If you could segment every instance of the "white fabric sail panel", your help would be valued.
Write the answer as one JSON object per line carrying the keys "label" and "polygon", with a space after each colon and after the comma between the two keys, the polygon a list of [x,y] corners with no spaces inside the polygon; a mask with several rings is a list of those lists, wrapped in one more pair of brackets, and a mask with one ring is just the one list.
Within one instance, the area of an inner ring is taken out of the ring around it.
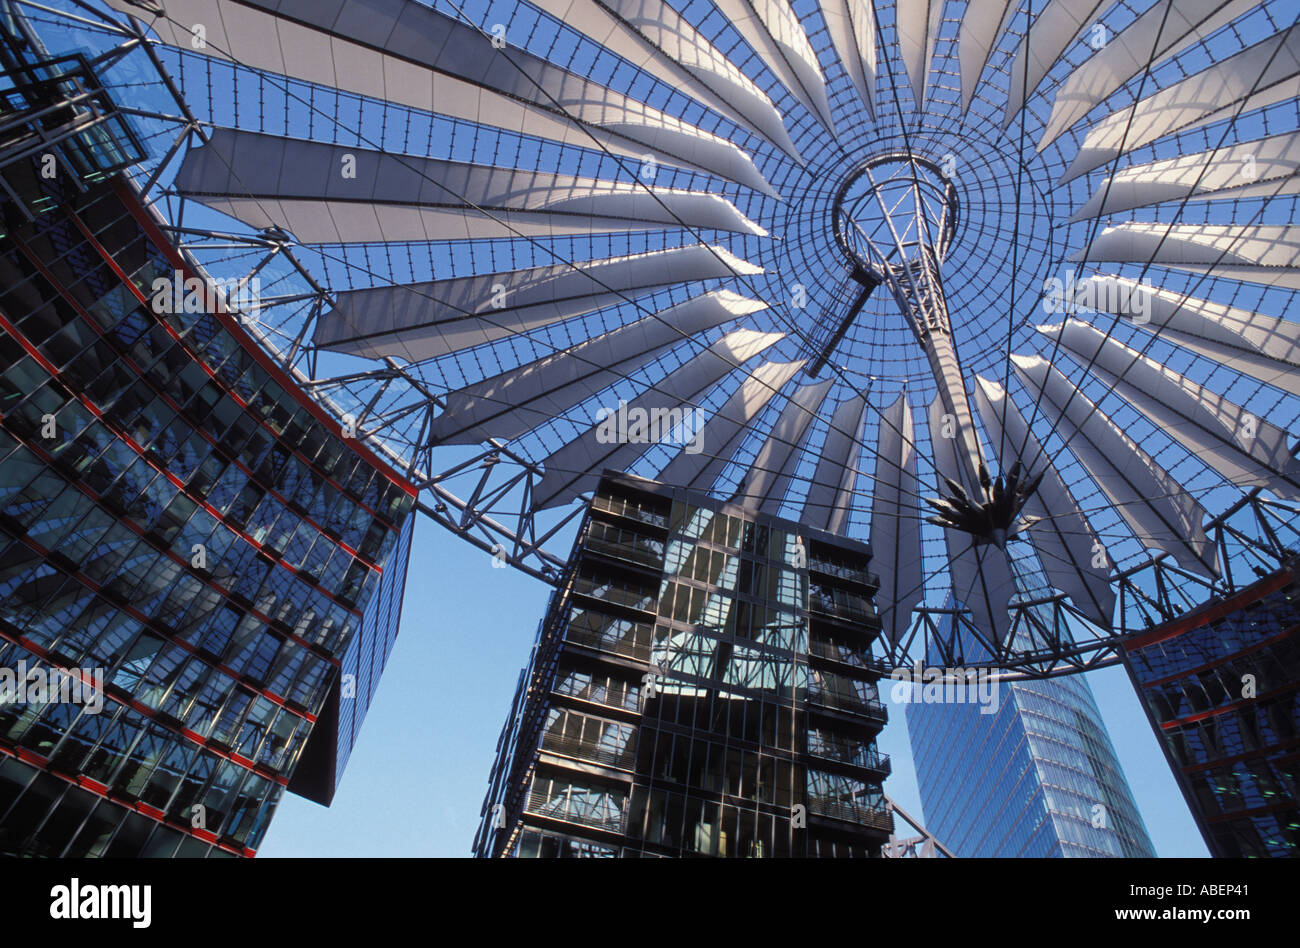
{"label": "white fabric sail panel", "polygon": [[1115,159],[1120,153],[1127,153],[1167,135],[1197,127],[1295,97],[1300,91],[1300,26],[1293,26],[1108,116],[1092,128],[1061,183],[1069,181]]}
{"label": "white fabric sail panel", "polygon": [[1167,202],[1178,201],[1192,196],[1200,200],[1262,198],[1300,193],[1300,132],[1291,132],[1218,149],[1130,167],[1100,182],[1087,202],[1071,216],[1073,222]]}
{"label": "white fabric sail panel", "polygon": [[1039,356],[1012,355],[1013,366],[1022,383],[1039,402],[1044,416],[1053,420],[1062,439],[1143,545],[1168,552],[1185,568],[1214,578],[1217,574],[1216,553],[1203,529],[1206,512],[1192,496],[1055,367]]}
{"label": "white fabric sail panel", "polygon": [[681,90],[743,127],[751,128],[794,158],[799,157],[774,105],[762,91],[676,11],[661,0],[532,0],[532,4],[669,85]]}
{"label": "white fabric sail panel", "polygon": [[1068,47],[1093,24],[1098,16],[1114,0],[1050,0],[1037,14],[1029,26],[1027,37],[1021,43],[1014,61],[1008,70],[1010,85],[1002,126],[1006,130],[1029,97]]}
{"label": "white fabric sail panel", "polygon": [[729,20],[737,32],[759,56],[790,93],[804,105],[828,131],[834,131],[824,80],[818,62],[801,24],[786,0],[715,0],[715,5]]}
{"label": "white fabric sail panel", "polygon": [[844,533],[848,526],[857,474],[857,463],[862,448],[861,435],[865,421],[867,401],[859,394],[842,402],[833,415],[805,501],[801,522],[832,533]]}
{"label": "white fabric sail panel", "polygon": [[876,50],[876,28],[874,10],[871,0],[819,0],[819,6],[834,48],[857,93],[874,120],[876,114],[875,87],[877,55]]}
{"label": "white fabric sail panel", "polygon": [[700,244],[680,248],[588,262],[578,266],[563,264],[508,272],[341,292],[336,295],[335,307],[318,321],[315,340],[323,348],[374,358],[393,356],[415,361],[459,351],[623,302],[628,294],[648,292],[671,285],[759,273],[763,270],[735,257],[722,248]]}
{"label": "white fabric sail panel", "polygon": [[958,36],[958,52],[960,65],[963,109],[968,108],[994,45],[1002,34],[1013,11],[1013,0],[970,0],[963,15]]}
{"label": "white fabric sail panel", "polygon": [[481,211],[470,208],[450,208],[389,204],[381,205],[326,201],[194,197],[207,206],[256,228],[279,227],[294,235],[300,243],[325,245],[382,242],[416,242],[481,239],[544,238],[555,236],[613,233],[673,226],[649,221],[639,223],[624,217],[507,210]]}
{"label": "white fabric sail panel", "polygon": [[1051,115],[1038,147],[1040,151],[1128,81],[1184,50],[1259,5],[1257,0],[1160,0],[1113,37],[1108,37],[1104,47],[1073,71],[1056,92]]}
{"label": "white fabric sail panel", "polygon": [[875,602],[884,633],[891,644],[897,644],[909,628],[912,610],[925,598],[921,534],[920,487],[917,475],[917,450],[911,409],[905,395],[900,395],[881,415],[879,428],[870,525],[871,568],[878,575],[880,586]]}
{"label": "white fabric sail panel", "polygon": [[767,307],[764,303],[742,297],[728,290],[718,290],[696,297],[547,356],[459,389],[446,397],[444,410],[431,424],[430,442],[441,444],[475,444],[490,438],[512,439],[560,415],[631,374],[684,340]]}
{"label": "white fabric sail panel", "polygon": [[749,424],[805,363],[801,361],[786,362],[764,362],[744,378],[720,408],[712,415],[699,432],[697,443],[684,448],[668,462],[656,479],[669,484],[705,491],[710,489],[741,446]]}
{"label": "white fabric sail panel", "polygon": [[834,380],[828,379],[822,382],[799,386],[784,406],[767,440],[759,451],[734,500],[743,506],[774,512],[780,507],[795,472],[803,445],[811,425],[832,385]]}
{"label": "white fabric sail panel", "polygon": [[703,394],[725,376],[784,337],[782,333],[762,333],[746,329],[738,329],[729,333],[622,407],[616,404],[605,406],[609,411],[624,411],[629,423],[623,437],[606,442],[600,425],[593,420],[592,427],[552,453],[543,462],[545,474],[533,491],[533,509],[544,509],[566,503],[597,484],[601,471],[607,468],[626,470],[652,446],[644,429],[632,430],[638,416],[663,418],[668,413],[689,411]]}
{"label": "white fabric sail panel", "polygon": [[[987,640],[999,646],[1004,642],[1010,629],[1009,605],[1018,588],[1005,551],[990,543],[976,543],[971,534],[944,527],[944,536],[948,557],[953,597],[969,611],[970,620]],[[934,433],[941,430],[946,410],[941,399],[936,397],[929,407],[929,420],[936,473],[960,483],[960,466],[955,439],[936,437]],[[943,496],[949,494],[946,485],[939,481],[938,487]]]}
{"label": "white fabric sail panel", "polygon": [[906,68],[917,109],[921,109],[925,100],[926,86],[943,13],[944,0],[898,0],[895,9],[897,35],[900,52]]}
{"label": "white fabric sail panel", "polygon": [[1261,486],[1288,500],[1300,500],[1300,460],[1291,456],[1288,433],[1216,393],[1180,375],[1086,323],[1071,318],[1062,325],[1037,327],[1044,335],[1060,341],[1061,345],[1090,367],[1090,371],[1192,454],[1210,465],[1228,481],[1240,487]]}
{"label": "white fabric sail panel", "polygon": [[1242,266],[1222,265],[1216,266],[1205,264],[1173,265],[1169,268],[1204,275],[1212,279],[1252,283],[1267,287],[1288,290],[1300,290],[1300,269],[1290,268],[1276,268],[1265,266]]}
{"label": "white fabric sail panel", "polygon": [[[1079,285],[1090,284],[1088,292],[1094,300],[1106,301],[1105,309],[1164,339],[1294,395],[1300,395],[1300,323],[1274,318],[1257,312],[1152,287],[1141,287],[1134,281],[1110,275],[1087,278]],[[1141,295],[1140,306],[1132,305]]]}
{"label": "white fabric sail panel", "polygon": [[[189,151],[177,173],[175,188],[218,209],[241,210],[234,215],[252,226],[283,226],[304,242],[359,242],[378,228],[378,240],[422,239],[390,235],[381,228],[387,217],[409,235],[418,221],[428,240],[451,239],[467,236],[510,236],[506,220],[496,223],[489,211],[536,211],[532,224],[580,234],[593,230],[638,230],[654,226],[717,229],[763,236],[767,233],[719,195],[675,189],[646,187],[636,182],[606,182],[549,172],[527,171],[389,153],[218,127],[207,144]],[[529,215],[515,213],[507,216],[527,223]],[[292,212],[279,220],[271,216],[277,210]],[[226,205],[207,196],[237,199]]]}
{"label": "white fabric sail panel", "polygon": [[490,39],[478,30],[417,3],[400,0],[368,0],[364,5],[333,2],[292,4],[277,10],[270,0],[164,0],[164,16],[149,17],[125,0],[108,0],[116,9],[142,17],[166,44],[191,50],[190,23],[202,22],[209,30],[199,53],[347,92],[582,148],[602,147],[639,164],[647,149],[665,164],[692,167],[776,196],[749,157],[732,144],[518,49],[493,50]]}
{"label": "white fabric sail panel", "polygon": [[1171,225],[1160,223],[1126,223],[1104,229],[1088,248],[1073,255],[1072,261],[1147,263],[1195,272],[1213,272],[1216,277],[1287,287],[1300,279],[1300,226]]}
{"label": "white fabric sail panel", "polygon": [[1073,496],[1056,466],[1026,422],[1019,408],[999,383],[977,376],[975,391],[979,413],[994,445],[1002,470],[1008,470],[1017,459],[1027,477],[1041,477],[1038,486],[1024,506],[1023,514],[1038,520],[1029,527],[1028,532],[1051,584],[1071,599],[1079,610],[1092,621],[1105,628],[1111,628],[1116,598],[1108,578],[1108,569],[1094,566],[1096,550],[1104,550],[1091,523]]}

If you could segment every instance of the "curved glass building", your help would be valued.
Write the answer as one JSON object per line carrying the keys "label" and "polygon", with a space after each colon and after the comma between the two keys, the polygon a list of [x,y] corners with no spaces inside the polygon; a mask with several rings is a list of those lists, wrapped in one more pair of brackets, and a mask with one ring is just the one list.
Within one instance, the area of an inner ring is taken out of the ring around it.
{"label": "curved glass building", "polygon": [[1051,679],[991,683],[991,689],[966,690],[962,700],[929,702],[920,688],[909,693],[905,714],[926,828],[958,857],[1152,857],[1156,855],[1105,727],[1091,689],[1083,675]]}

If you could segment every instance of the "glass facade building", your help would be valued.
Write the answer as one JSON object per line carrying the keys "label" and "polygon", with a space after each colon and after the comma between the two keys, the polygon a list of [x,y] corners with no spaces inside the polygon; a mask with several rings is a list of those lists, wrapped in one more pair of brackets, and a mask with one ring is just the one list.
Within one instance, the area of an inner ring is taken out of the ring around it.
{"label": "glass facade building", "polygon": [[876,688],[881,669],[869,656],[879,626],[871,600],[878,583],[868,572],[868,546],[650,481],[606,472],[589,506],[568,569],[548,608],[500,740],[474,851],[477,856],[878,856],[893,827],[881,789],[890,764],[876,749],[875,737],[887,718]]}
{"label": "glass facade building", "polygon": [[[113,146],[103,121],[80,151],[106,159],[97,171],[41,175],[39,153],[0,168],[13,200],[4,201],[0,258],[0,672],[0,854],[51,856],[253,856],[284,790],[291,787],[313,732],[327,759],[300,791],[317,799],[329,796],[350,745],[396,630],[415,491],[301,390],[211,293],[185,296],[181,306],[167,305],[157,288],[206,278],[178,249],[126,179],[113,173],[131,142]],[[6,71],[10,109],[40,112],[70,87],[54,63]],[[349,668],[355,668],[357,701],[329,721],[324,712]],[[96,701],[70,700],[37,682],[103,682]]]}
{"label": "glass facade building", "polygon": [[1211,854],[1220,857],[1295,857],[1300,854],[1300,629],[1300,559],[1227,598],[1201,608],[1127,641],[1123,647],[1126,666]]}
{"label": "glass facade building", "polygon": [[1085,677],[1077,675],[1046,680],[996,683],[996,700],[981,705],[975,692],[962,703],[929,703],[914,696],[907,702],[905,713],[926,828],[958,857],[1153,857],[1155,853]]}

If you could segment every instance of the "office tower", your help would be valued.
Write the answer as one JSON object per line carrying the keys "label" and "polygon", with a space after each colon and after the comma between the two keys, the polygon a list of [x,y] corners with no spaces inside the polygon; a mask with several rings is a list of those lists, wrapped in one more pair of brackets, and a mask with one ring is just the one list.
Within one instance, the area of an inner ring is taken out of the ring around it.
{"label": "office tower", "polygon": [[[963,689],[960,701],[928,701],[923,691],[910,691],[905,713],[926,828],[958,857],[1152,857],[1155,853],[1085,677],[1078,675],[1051,679],[988,683],[993,686]],[[911,685],[894,685],[900,699]]]}
{"label": "office tower", "polygon": [[252,856],[277,804],[303,767],[302,793],[327,800],[355,732],[396,627],[415,490],[341,425],[269,356],[118,170],[137,158],[139,144],[83,57],[44,60],[12,35],[5,38],[7,112],[0,173],[6,189],[0,262],[0,854],[48,856]]}
{"label": "office tower", "polygon": [[892,827],[880,786],[890,767],[873,742],[886,718],[868,649],[879,628],[871,602],[877,583],[867,571],[870,548],[748,509],[629,476],[606,472],[595,492],[562,583],[552,599],[502,734],[474,850],[478,856],[877,856]]}
{"label": "office tower", "polygon": [[1294,857],[1300,854],[1300,760],[1296,755],[1300,733],[1300,559],[1292,558],[1289,564],[1228,597],[1206,605],[1125,642],[1123,652],[1127,668],[1182,791],[1212,854],[1219,857]]}

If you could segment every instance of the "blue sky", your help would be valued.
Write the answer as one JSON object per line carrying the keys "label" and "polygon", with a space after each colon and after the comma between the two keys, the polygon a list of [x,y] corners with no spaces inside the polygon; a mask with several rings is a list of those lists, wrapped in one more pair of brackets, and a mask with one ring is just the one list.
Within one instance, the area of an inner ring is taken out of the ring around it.
{"label": "blue sky", "polygon": [[[491,559],[427,520],[417,524],[401,632],[333,805],[329,809],[290,795],[284,798],[263,843],[259,857],[468,856],[503,720],[547,600],[549,587],[511,569],[493,569]],[[1124,671],[1110,667],[1088,677],[1158,854],[1163,857],[1208,855]],[[879,747],[893,758],[894,771],[884,788],[909,814],[921,816],[901,706],[894,706]]]}

